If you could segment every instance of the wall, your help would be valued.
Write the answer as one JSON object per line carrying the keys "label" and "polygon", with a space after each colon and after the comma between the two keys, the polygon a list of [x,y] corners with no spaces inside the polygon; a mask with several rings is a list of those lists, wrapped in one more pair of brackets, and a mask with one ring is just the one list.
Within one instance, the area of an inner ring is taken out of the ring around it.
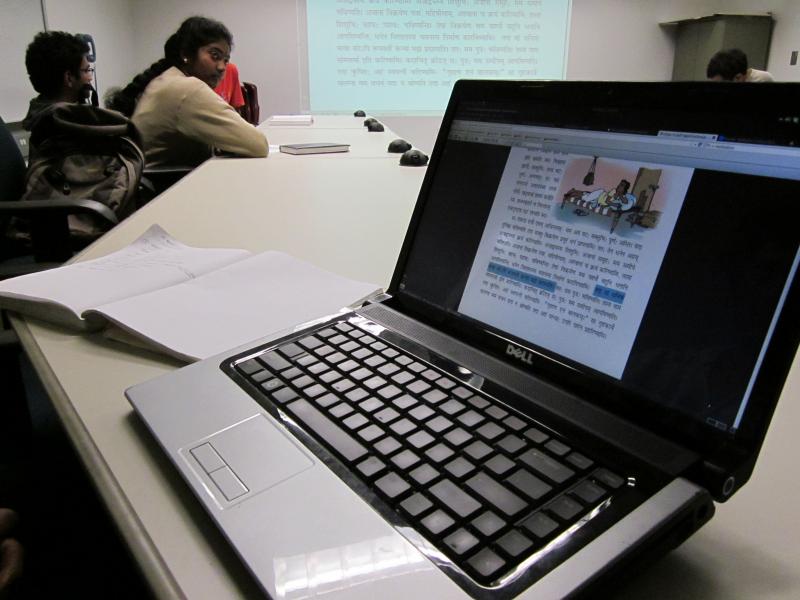
{"label": "wall", "polygon": [[98,90],[101,100],[109,88],[126,84],[133,77],[135,65],[132,60],[137,40],[130,25],[134,12],[138,10],[138,3],[128,0],[45,0],[45,7],[48,29],[91,34],[95,42],[97,56],[96,71]]}
{"label": "wall", "polygon": [[128,0],[45,0],[41,3],[37,0],[0,0],[0,50],[4,58],[0,67],[0,80],[4,82],[0,96],[0,115],[7,121],[19,121],[25,115],[29,100],[36,94],[29,81],[24,63],[24,55],[28,44],[36,33],[43,30],[46,17],[48,30],[63,30],[75,33],[90,33],[94,38],[98,56],[97,69],[97,82],[101,97],[109,87],[127,82],[133,75],[134,64],[132,59],[136,39],[130,25],[135,3]]}
{"label": "wall", "polygon": [[235,37],[231,60],[238,65],[242,80],[254,83],[258,86],[262,118],[270,114],[297,113],[300,109],[300,86],[298,70],[297,0],[234,0],[225,3],[214,0],[130,0],[136,5],[131,25],[136,34],[136,54],[137,72],[142,70],[163,55],[163,45],[168,36],[175,31],[186,16],[201,15],[223,21]]}
{"label": "wall", "polygon": [[800,2],[796,0],[762,0],[756,3],[751,0],[728,0],[723,3],[724,9],[719,7],[716,12],[741,13],[754,12],[771,12],[775,21],[773,31],[769,57],[767,68],[778,81],[787,81],[800,82],[800,64],[792,66],[789,64],[791,52],[795,50],[800,50]]}
{"label": "wall", "polygon": [[[792,50],[800,50],[800,2],[793,0],[682,0],[673,2],[653,3],[653,18],[660,22],[710,15],[717,13],[740,14],[757,14],[772,13],[774,25],[767,68],[778,81],[800,82],[800,64],[791,66],[789,62]],[[573,0],[575,5],[579,2],[585,3],[592,0]],[[609,0],[604,0],[601,4],[606,5]]]}
{"label": "wall", "polygon": [[662,20],[664,2],[646,0],[638,2],[631,0],[573,0],[567,69],[567,80],[670,80],[674,53],[674,38],[657,24]]}
{"label": "wall", "polygon": [[[108,87],[123,84],[161,56],[163,43],[186,16],[201,14],[224,21],[234,34],[233,60],[239,65],[243,79],[257,83],[263,115],[299,112],[302,108],[299,60],[297,13],[297,0],[233,0],[224,3],[210,0],[45,0],[50,28],[92,32],[99,48],[98,81],[102,94]],[[642,80],[663,80],[671,77],[675,32],[658,26],[659,22],[723,12],[773,12],[776,20],[768,69],[780,80],[800,81],[800,66],[788,66],[790,50],[800,49],[800,2],[792,0],[673,0],[573,0],[567,70],[567,79]],[[386,117],[386,123],[427,151],[432,147],[439,121],[435,118],[405,119]],[[2,10],[13,4],[38,4],[31,0],[0,0]],[[1,115],[11,86],[6,82],[0,103]],[[19,82],[21,75],[17,73],[3,80]],[[8,30],[3,18],[1,41]],[[7,56],[7,60],[20,64],[20,59]]]}
{"label": "wall", "polygon": [[[697,14],[705,10],[705,3],[694,0],[673,0],[669,3],[658,0],[572,0],[572,15],[570,26],[566,76],[567,80],[667,80],[671,78],[675,44],[673,31],[660,27],[658,23]],[[383,122],[427,152],[432,149],[441,119],[434,117],[403,118],[399,117],[385,117]]]}
{"label": "wall", "polygon": [[776,22],[774,27],[768,69],[778,80],[800,82],[800,61],[794,66],[789,64],[792,51],[800,50],[800,3],[795,0],[787,0],[783,2],[776,2],[774,12]]}
{"label": "wall", "polygon": [[[667,80],[671,78],[675,44],[675,29],[660,27],[659,23],[720,13],[757,13],[772,12],[775,20],[768,69],[779,81],[800,81],[800,65],[789,66],[789,58],[792,50],[800,50],[800,0],[649,0],[573,0],[567,69],[567,80]],[[386,117],[384,121],[395,131],[407,137],[422,149],[431,150],[441,119],[431,118],[402,119]]]}
{"label": "wall", "polygon": [[0,96],[0,116],[6,122],[21,121],[27,111],[28,103],[34,92],[28,78],[24,62],[25,49],[35,33],[43,29],[42,13],[39,3],[31,0],[0,0],[0,49],[3,59],[0,63],[0,81],[2,81],[2,92]]}
{"label": "wall", "polygon": [[[235,45],[232,57],[239,67],[243,78],[258,85],[262,116],[298,112],[302,109],[299,61],[296,0],[240,0],[224,3],[207,0],[137,0],[132,25],[137,34],[137,59],[141,69],[156,59],[167,36],[176,29],[182,19],[193,14],[203,14],[223,21],[234,33]],[[671,73],[674,43],[669,34],[658,26],[658,14],[664,14],[666,19],[673,18],[662,6],[662,0],[574,0],[567,73],[568,79],[668,79]],[[440,119],[435,117],[384,117],[386,124],[424,150],[432,149]],[[698,4],[692,0],[675,0],[669,7],[690,7]]]}

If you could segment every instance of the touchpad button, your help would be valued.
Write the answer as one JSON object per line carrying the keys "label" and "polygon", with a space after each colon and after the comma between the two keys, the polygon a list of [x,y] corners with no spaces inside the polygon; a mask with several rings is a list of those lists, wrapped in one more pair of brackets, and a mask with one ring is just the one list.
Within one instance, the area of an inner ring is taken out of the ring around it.
{"label": "touchpad button", "polygon": [[[207,438],[190,449],[190,455],[199,458],[198,450],[203,449],[209,444],[222,460],[227,475],[233,475],[246,487],[246,493],[233,494],[238,497],[249,496],[272,487],[313,466],[313,461],[278,427],[262,415],[256,415],[236,425],[221,431]],[[234,499],[227,486],[222,486],[225,499],[230,501]],[[216,470],[208,473],[214,482],[219,486],[215,476]]]}

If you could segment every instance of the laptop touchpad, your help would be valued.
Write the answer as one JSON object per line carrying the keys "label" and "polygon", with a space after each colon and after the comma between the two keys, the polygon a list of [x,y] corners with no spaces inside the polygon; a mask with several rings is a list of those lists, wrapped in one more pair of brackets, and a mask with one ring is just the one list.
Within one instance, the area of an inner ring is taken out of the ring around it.
{"label": "laptop touchpad", "polygon": [[314,463],[304,451],[282,431],[264,416],[259,414],[213,435],[186,449],[185,457],[204,471],[217,486],[212,492],[222,504],[236,500],[241,500],[274,486],[311,467]]}

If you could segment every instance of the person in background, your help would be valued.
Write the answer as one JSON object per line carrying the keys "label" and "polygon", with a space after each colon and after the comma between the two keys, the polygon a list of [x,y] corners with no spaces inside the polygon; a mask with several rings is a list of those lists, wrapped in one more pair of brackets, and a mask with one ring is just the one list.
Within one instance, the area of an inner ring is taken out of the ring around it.
{"label": "person in background", "polygon": [[221,81],[214,90],[218,95],[241,114],[241,109],[245,104],[237,66],[233,63],[229,62]]}
{"label": "person in background", "polygon": [[164,57],[152,65],[110,99],[108,107],[130,116],[141,133],[148,167],[167,166],[197,166],[218,151],[246,157],[265,157],[268,153],[268,144],[265,135],[248,123],[227,103],[214,92],[228,65],[233,39],[228,29],[220,22],[195,15],[185,20],[164,45]]}
{"label": "person in background", "polygon": [[87,59],[89,49],[85,41],[75,35],[61,31],[38,32],[27,48],[25,58],[26,69],[34,89],[39,95],[31,100],[28,112],[23,121],[23,127],[30,131],[36,123],[55,103],[62,102],[76,103],[88,101],[93,91],[92,85],[94,68]]}
{"label": "person in background", "polygon": [[774,78],[769,72],[755,69],[748,67],[748,60],[746,55],[742,50],[736,49],[718,51],[709,61],[707,68],[707,78],[711,80],[718,81],[751,82],[773,82]]}

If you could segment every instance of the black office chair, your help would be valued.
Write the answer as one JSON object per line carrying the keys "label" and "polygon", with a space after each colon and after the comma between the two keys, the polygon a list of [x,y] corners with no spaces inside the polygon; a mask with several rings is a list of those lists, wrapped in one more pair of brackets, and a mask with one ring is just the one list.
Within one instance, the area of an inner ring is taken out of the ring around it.
{"label": "black office chair", "polygon": [[242,93],[245,103],[238,111],[246,121],[255,126],[259,126],[260,112],[257,85],[248,82],[241,83]]}
{"label": "black office chair", "polygon": [[[16,142],[4,121],[0,119],[0,279],[24,272],[53,266],[62,263],[93,240],[77,238],[69,233],[68,215],[88,214],[112,226],[118,222],[116,215],[102,203],[89,199],[27,200],[23,202],[19,201],[24,191],[26,166]],[[9,224],[14,217],[24,219],[29,225],[29,235],[9,235]],[[33,260],[25,262],[22,257],[29,257]]]}
{"label": "black office chair", "polygon": [[[29,438],[31,424],[27,404],[22,400],[25,396],[19,364],[19,359],[21,350],[18,339],[14,331],[10,329],[4,315],[0,327],[0,379],[3,383],[5,400],[0,403],[0,420],[3,439],[12,442],[9,447],[17,447]],[[18,200],[24,191],[26,166],[18,145],[0,117],[0,201],[9,200]],[[19,272],[10,269],[5,276],[11,276],[29,271],[29,267],[18,268]],[[7,224],[6,218],[0,216],[0,225],[4,232]],[[0,278],[4,277],[0,269]]]}
{"label": "black office chair", "polygon": [[154,198],[176,183],[194,169],[194,167],[184,166],[175,166],[173,167],[147,167],[143,170],[140,186],[139,202],[136,207],[140,207]]}
{"label": "black office chair", "polygon": [[[92,240],[75,240],[69,235],[68,216],[72,214],[93,214],[113,225],[118,222],[114,213],[102,203],[86,199],[19,201],[25,190],[26,165],[19,147],[4,121],[0,117],[0,279],[31,273],[59,265]],[[4,389],[3,400],[0,404],[0,420],[3,424],[0,433],[4,438],[13,440],[15,445],[24,443],[30,436],[31,424],[20,367],[21,348],[16,334],[9,326],[6,316],[3,312],[0,316],[0,376]],[[23,219],[28,223],[29,235],[12,234],[12,221],[15,217]]]}
{"label": "black office chair", "polygon": [[[19,200],[25,190],[25,178],[26,166],[22,154],[6,124],[0,119],[0,202],[8,200],[13,201]],[[4,237],[10,218],[5,216],[0,216],[0,229],[3,235],[0,241],[0,260],[19,253],[10,247],[11,243]],[[1,279],[15,274],[10,273]]]}

